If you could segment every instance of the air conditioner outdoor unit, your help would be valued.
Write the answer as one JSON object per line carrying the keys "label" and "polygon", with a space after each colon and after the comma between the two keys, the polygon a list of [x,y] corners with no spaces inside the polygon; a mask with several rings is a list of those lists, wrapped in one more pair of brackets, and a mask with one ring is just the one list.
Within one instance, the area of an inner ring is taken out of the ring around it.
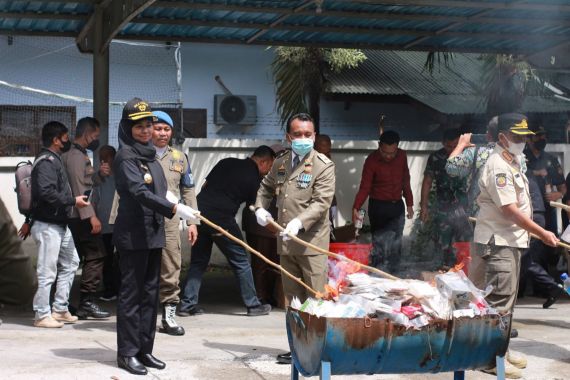
{"label": "air conditioner outdoor unit", "polygon": [[214,116],[214,124],[219,125],[252,125],[256,123],[257,113],[256,115],[257,98],[256,96],[244,95],[215,95],[214,100],[214,107],[215,111]]}

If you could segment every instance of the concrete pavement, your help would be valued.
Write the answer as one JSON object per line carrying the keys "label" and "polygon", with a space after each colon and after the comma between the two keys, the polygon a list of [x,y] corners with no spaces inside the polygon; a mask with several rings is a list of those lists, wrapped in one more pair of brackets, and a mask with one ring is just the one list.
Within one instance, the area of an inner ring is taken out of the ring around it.
{"label": "concrete pavement", "polygon": [[[252,379],[289,380],[290,367],[276,364],[274,360],[276,354],[288,350],[283,311],[278,309],[268,316],[247,318],[234,280],[229,273],[214,272],[206,275],[200,302],[208,312],[204,315],[177,319],[186,329],[186,336],[174,337],[157,333],[154,354],[168,364],[165,370],[150,370],[147,379],[229,379],[233,380]],[[116,350],[115,317],[105,321],[88,320],[65,326],[61,329],[41,329],[32,327],[33,313],[27,308],[6,308],[0,312],[3,322],[0,328],[0,379],[141,379],[116,367]],[[525,298],[520,301],[515,312],[515,327],[519,329],[520,337],[511,341],[512,348],[527,355],[529,366],[523,373],[525,379],[570,379],[570,302],[568,298],[558,302],[551,309],[543,310],[541,299]],[[453,379],[452,373],[417,375],[332,376],[334,380],[379,379]],[[467,379],[492,379],[495,377],[479,372],[467,372]],[[115,303],[106,303],[111,308]]]}

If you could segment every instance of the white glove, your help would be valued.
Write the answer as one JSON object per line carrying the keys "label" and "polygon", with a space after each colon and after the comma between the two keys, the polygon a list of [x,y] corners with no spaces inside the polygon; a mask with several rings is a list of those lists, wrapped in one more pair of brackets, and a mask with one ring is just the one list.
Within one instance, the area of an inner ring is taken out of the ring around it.
{"label": "white glove", "polygon": [[186,205],[182,204],[177,204],[176,207],[176,213],[175,215],[184,220],[186,220],[193,224],[197,224],[199,222],[199,218],[196,216],[200,214],[200,212],[199,211],[192,208]]}
{"label": "white glove", "polygon": [[167,191],[166,195],[166,199],[170,202],[176,204],[180,203],[179,202],[179,200],[171,191]]}
{"label": "white glove", "polygon": [[302,222],[297,218],[293,218],[287,225],[285,229],[285,230],[280,233],[283,238],[284,242],[285,241],[292,239],[290,238],[297,235],[299,231],[302,227]]}
{"label": "white glove", "polygon": [[265,209],[260,207],[255,212],[256,218],[259,225],[264,226],[268,225],[270,220],[271,222],[273,219],[272,215]]}

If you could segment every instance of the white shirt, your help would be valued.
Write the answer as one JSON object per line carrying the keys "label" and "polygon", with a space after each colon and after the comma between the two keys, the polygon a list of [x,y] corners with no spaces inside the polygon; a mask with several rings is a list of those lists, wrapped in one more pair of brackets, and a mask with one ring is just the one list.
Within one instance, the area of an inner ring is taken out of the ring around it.
{"label": "white shirt", "polygon": [[155,146],[156,154],[156,155],[158,158],[162,158],[165,154],[168,148],[168,145],[164,146],[166,147],[160,148]]}

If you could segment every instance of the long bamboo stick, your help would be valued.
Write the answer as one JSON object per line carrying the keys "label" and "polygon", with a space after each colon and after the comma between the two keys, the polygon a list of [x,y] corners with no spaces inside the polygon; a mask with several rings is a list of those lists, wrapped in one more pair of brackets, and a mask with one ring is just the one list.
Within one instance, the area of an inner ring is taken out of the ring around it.
{"label": "long bamboo stick", "polygon": [[[562,247],[566,249],[570,250],[570,245],[566,243],[559,241],[557,244],[557,246]],[[534,234],[529,232],[530,236],[535,239],[541,240],[540,237]],[[477,218],[471,217],[469,217],[469,220],[474,223],[477,223]]]}
{"label": "long bamboo stick", "polygon": [[[384,277],[395,280],[399,280],[399,278],[376,268],[365,265],[339,254],[332,252],[328,251],[317,246],[307,242],[301,239],[296,236],[289,236],[292,240],[300,244],[327,256],[332,257],[338,260],[342,260],[353,263],[359,265],[363,269],[369,272],[375,273]],[[269,220],[269,224],[281,232],[285,229],[273,220]],[[255,212],[255,208],[253,206],[249,206],[251,211]]]}
{"label": "long bamboo stick", "polygon": [[313,289],[296,277],[279,265],[274,263],[268,259],[259,252],[254,249],[246,243],[239,239],[234,236],[219,226],[200,214],[195,214],[199,219],[211,227],[218,231],[231,240],[242,246],[247,250],[253,254],[257,256],[269,265],[279,270],[294,281],[315,295],[316,298],[322,298],[323,294]]}

